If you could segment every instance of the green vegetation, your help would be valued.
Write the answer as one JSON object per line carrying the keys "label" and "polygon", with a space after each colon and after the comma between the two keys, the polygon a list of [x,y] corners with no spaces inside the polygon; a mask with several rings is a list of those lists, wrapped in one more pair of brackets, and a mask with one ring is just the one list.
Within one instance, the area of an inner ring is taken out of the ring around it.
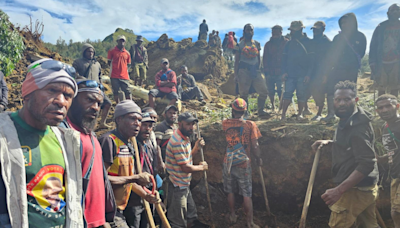
{"label": "green vegetation", "polygon": [[[80,58],[81,56],[81,48],[83,43],[87,43],[92,44],[96,51],[96,56],[102,56],[107,58],[107,51],[116,46],[116,41],[118,36],[123,35],[128,39],[125,45],[126,49],[129,50],[132,44],[135,44],[137,35],[135,35],[133,31],[129,29],[124,29],[119,28],[113,33],[106,37],[103,41],[99,40],[93,41],[88,39],[83,42],[74,42],[71,39],[68,43],[60,37],[55,45],[50,43],[45,43],[45,46],[50,50],[54,52],[58,52],[61,56],[73,59]],[[146,44],[150,41],[144,38],[144,44]]]}
{"label": "green vegetation", "polygon": [[12,25],[9,21],[9,16],[0,9],[0,68],[4,74],[6,76],[10,75],[13,70],[18,62],[22,57],[23,51],[25,47],[23,40],[18,31],[14,29]]}

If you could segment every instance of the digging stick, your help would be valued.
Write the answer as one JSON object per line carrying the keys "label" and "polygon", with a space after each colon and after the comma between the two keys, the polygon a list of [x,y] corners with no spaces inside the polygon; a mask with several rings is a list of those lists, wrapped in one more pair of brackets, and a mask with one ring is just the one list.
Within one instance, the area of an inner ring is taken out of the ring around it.
{"label": "digging stick", "polygon": [[286,87],[286,84],[284,80],[283,84],[283,88],[281,92],[280,100],[279,109],[279,114],[282,109],[283,95],[285,91]]}
{"label": "digging stick", "polygon": [[315,155],[311,172],[308,185],[306,194],[303,207],[299,228],[305,228],[306,223],[306,219],[310,203],[313,186],[314,183],[317,170],[320,157],[320,149],[318,149]]}
{"label": "digging stick", "polygon": [[262,168],[263,167],[259,166],[259,173],[261,181],[263,192],[264,197],[266,206],[267,214],[268,216],[272,216],[274,218],[274,222],[275,224],[273,225],[277,225],[276,218],[276,216],[275,215],[271,213],[268,200],[265,184],[264,178],[263,175]]}
{"label": "digging stick", "polygon": [[381,227],[382,228],[387,228],[378,210],[376,206],[375,209],[376,215],[378,222],[378,223]]}
{"label": "digging stick", "polygon": [[[212,210],[211,204],[211,200],[210,198],[208,182],[207,177],[207,173],[208,172],[204,171],[204,177],[206,190],[208,205],[210,213],[211,222],[212,224],[212,228],[216,228],[215,227]],[[196,126],[197,128],[198,138],[201,138],[201,135],[198,121],[197,121]],[[203,149],[200,145],[200,149],[201,159],[203,163],[204,161],[204,156]],[[195,113],[195,116],[197,120],[197,114],[197,113]]]}

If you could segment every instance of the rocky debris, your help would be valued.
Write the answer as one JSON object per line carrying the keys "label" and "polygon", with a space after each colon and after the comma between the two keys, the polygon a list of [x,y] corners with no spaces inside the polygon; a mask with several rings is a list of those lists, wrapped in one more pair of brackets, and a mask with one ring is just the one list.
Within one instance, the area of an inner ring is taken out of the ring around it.
{"label": "rocky debris", "polygon": [[236,84],[234,79],[234,75],[232,71],[231,71],[229,75],[227,76],[228,80],[226,81],[219,87],[224,94],[227,94],[235,96],[236,94]]}

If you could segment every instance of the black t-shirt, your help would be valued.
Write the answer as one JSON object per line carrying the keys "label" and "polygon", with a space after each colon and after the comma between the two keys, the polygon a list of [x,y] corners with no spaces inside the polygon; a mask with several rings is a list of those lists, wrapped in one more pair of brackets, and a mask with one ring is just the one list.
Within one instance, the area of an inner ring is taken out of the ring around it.
{"label": "black t-shirt", "polygon": [[[382,132],[382,142],[385,151],[388,155],[390,171],[390,176],[393,178],[400,178],[400,155],[399,151],[400,139],[400,120],[399,118],[394,124],[390,125],[388,130],[386,123],[383,127]],[[390,129],[391,133],[392,131],[392,134],[390,134],[389,130]]]}

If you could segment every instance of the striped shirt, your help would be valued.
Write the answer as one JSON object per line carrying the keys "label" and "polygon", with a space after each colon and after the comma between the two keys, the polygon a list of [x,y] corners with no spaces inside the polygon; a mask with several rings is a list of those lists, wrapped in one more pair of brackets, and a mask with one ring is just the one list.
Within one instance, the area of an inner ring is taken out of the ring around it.
{"label": "striped shirt", "polygon": [[166,168],[169,174],[169,177],[174,186],[178,186],[181,188],[187,188],[190,184],[192,174],[184,172],[179,165],[189,164],[193,164],[191,151],[192,151],[191,145],[189,137],[183,136],[180,129],[175,130],[168,143],[166,151]]}

